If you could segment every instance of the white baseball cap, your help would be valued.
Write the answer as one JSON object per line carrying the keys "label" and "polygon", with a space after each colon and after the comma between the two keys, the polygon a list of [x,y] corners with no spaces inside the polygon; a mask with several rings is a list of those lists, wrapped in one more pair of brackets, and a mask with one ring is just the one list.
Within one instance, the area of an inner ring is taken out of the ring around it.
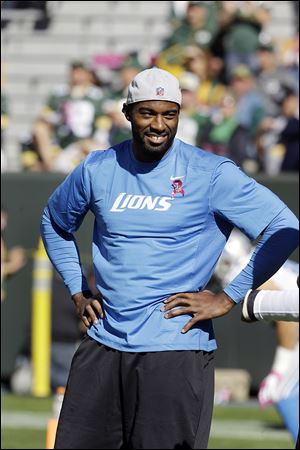
{"label": "white baseball cap", "polygon": [[181,105],[181,93],[178,79],[169,72],[155,67],[153,68],[144,70],[136,75],[136,76],[130,84],[128,88],[128,95],[126,103],[131,104],[139,102],[157,100],[173,102]]}

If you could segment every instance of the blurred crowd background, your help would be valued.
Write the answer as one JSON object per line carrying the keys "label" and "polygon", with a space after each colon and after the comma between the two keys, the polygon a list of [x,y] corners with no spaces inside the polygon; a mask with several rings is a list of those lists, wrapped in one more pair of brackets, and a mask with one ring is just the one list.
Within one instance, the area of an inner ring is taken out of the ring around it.
{"label": "blurred crowd background", "polygon": [[121,112],[127,85],[137,72],[154,65],[169,70],[179,78],[183,93],[183,102],[178,137],[205,150],[232,158],[250,176],[261,172],[274,177],[282,172],[297,172],[299,163],[299,57],[298,52],[299,42],[298,1],[119,1],[83,2],[61,1],[3,1],[2,5],[1,116],[1,172],[31,171],[68,173],[93,149],[103,149],[130,137],[130,126]]}

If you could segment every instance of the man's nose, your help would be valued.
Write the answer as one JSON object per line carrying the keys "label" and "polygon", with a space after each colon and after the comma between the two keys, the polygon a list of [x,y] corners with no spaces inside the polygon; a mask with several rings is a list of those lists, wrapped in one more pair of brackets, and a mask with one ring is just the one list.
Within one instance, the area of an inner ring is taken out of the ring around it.
{"label": "man's nose", "polygon": [[160,132],[164,130],[165,128],[165,123],[163,117],[163,116],[158,114],[154,117],[152,122],[151,123],[151,128],[154,130],[160,131]]}

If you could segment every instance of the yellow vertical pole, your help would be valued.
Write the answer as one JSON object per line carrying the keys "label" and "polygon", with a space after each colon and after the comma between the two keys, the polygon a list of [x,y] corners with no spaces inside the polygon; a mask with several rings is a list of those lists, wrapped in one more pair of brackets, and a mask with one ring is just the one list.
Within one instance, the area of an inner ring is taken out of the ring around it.
{"label": "yellow vertical pole", "polygon": [[38,248],[34,255],[33,278],[32,309],[32,368],[33,372],[32,389],[32,395],[39,397],[47,397],[50,393],[51,334],[51,284],[53,271],[51,263],[48,258],[42,241],[40,238]]}

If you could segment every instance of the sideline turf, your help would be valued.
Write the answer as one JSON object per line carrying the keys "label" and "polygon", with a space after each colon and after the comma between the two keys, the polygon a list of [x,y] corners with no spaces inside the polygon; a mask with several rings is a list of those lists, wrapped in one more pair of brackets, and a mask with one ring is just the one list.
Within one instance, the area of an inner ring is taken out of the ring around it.
{"label": "sideline turf", "polygon": [[[218,432],[217,436],[211,436],[208,449],[293,449],[294,445],[289,436],[270,438],[264,437],[264,429],[266,433],[273,429],[281,429],[281,423],[280,418],[274,408],[268,408],[262,411],[258,405],[252,402],[252,404],[246,405],[242,404],[240,405],[216,406],[214,410],[214,418],[215,428]],[[33,423],[32,428],[21,428],[16,423],[16,428],[3,428],[1,431],[1,449],[45,449],[46,430],[35,428]],[[25,413],[51,413],[52,398],[36,398],[28,396],[17,396],[9,394],[3,394],[1,404],[2,413],[8,412]],[[263,431],[258,432],[259,438],[249,438],[249,424],[259,421],[260,427],[263,427]],[[220,436],[220,427],[233,435],[228,438],[225,434],[224,437]],[[239,431],[248,429],[247,436],[241,438]]]}

